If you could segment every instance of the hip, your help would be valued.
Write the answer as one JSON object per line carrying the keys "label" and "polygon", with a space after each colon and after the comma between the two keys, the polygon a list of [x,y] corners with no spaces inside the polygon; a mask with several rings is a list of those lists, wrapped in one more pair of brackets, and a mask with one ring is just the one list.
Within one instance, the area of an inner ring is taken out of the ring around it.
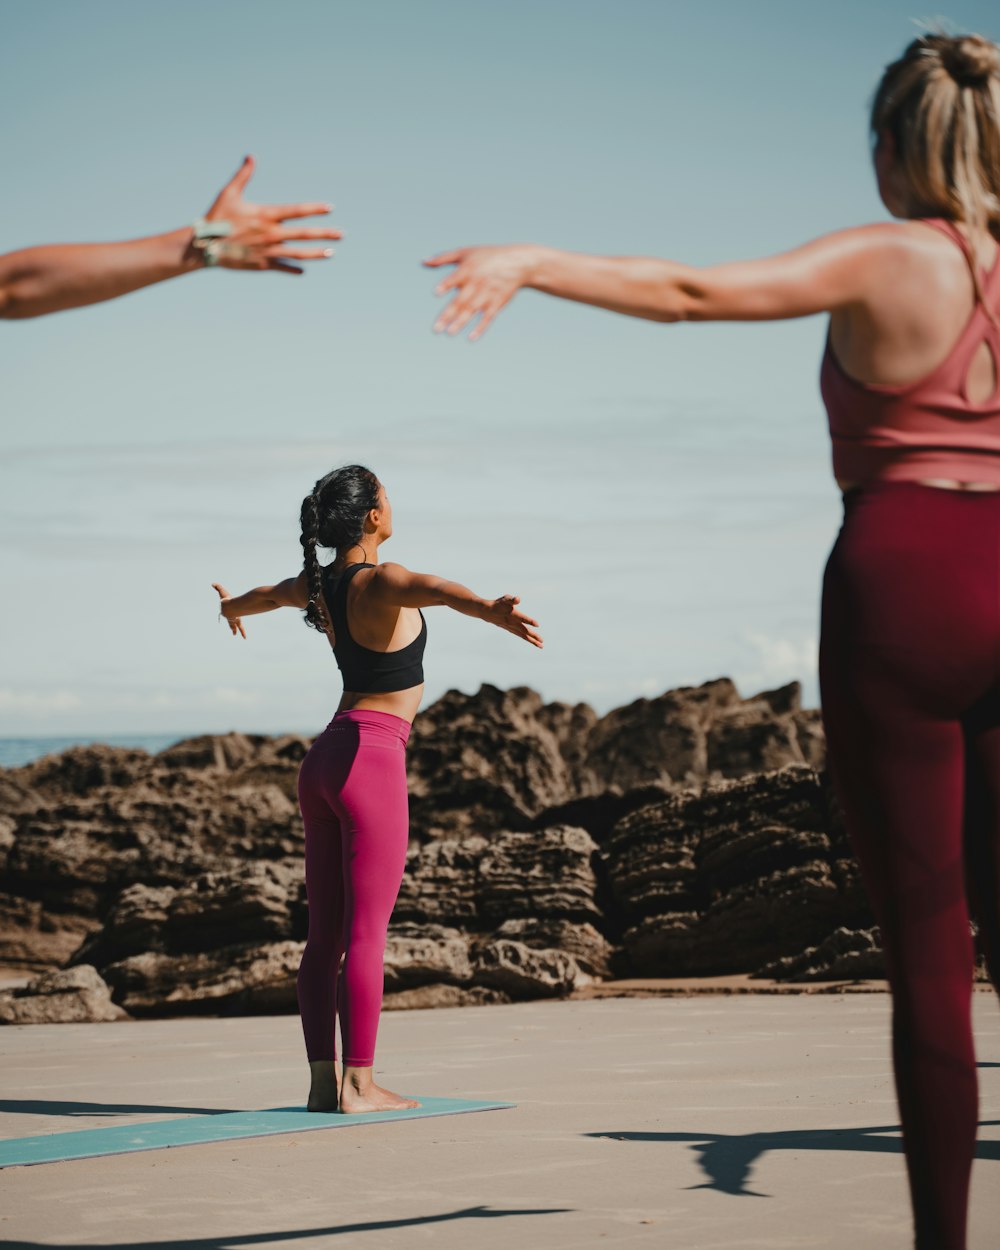
{"label": "hip", "polygon": [[974,644],[978,648],[1000,638],[1000,492],[949,491],[914,480],[878,480],[844,496],[842,524],[829,554],[823,574],[822,626],[854,641],[905,646],[912,642],[924,646],[932,639],[939,651]]}

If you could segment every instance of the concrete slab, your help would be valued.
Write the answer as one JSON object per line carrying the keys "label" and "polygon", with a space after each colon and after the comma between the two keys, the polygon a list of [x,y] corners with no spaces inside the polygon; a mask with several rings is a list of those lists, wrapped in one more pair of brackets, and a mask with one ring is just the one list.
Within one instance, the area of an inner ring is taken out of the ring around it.
{"label": "concrete slab", "polygon": [[[302,1245],[395,1250],[468,1248],[643,1246],[671,1250],[821,1250],[909,1250],[912,1242],[888,1046],[888,999],[884,994],[616,999],[397,1013],[382,1018],[379,1077],[392,1088],[433,1096],[515,1101],[518,1107],[499,1114],[394,1122],[0,1171],[0,1240],[11,1246],[95,1246],[195,1250]],[[295,1103],[304,1097],[306,1071],[298,1022],[293,1016],[6,1028],[0,1031],[0,1135],[6,1137]],[[1000,1221],[1000,1014],[991,995],[975,995],[983,1124],[973,1186],[970,1250],[993,1250]]]}

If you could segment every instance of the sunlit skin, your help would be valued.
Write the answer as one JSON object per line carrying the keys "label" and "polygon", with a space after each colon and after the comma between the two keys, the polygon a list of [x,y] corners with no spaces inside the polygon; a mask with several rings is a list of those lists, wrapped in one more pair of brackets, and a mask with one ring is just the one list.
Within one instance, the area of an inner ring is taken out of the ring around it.
{"label": "sunlit skin", "polygon": [[[970,315],[976,293],[968,264],[951,241],[913,218],[929,215],[908,202],[896,170],[893,137],[883,131],[873,157],[881,200],[897,221],[840,229],[786,252],[762,259],[730,262],[702,268],[650,257],[592,256],[531,244],[465,247],[443,252],[422,262],[432,268],[455,266],[435,287],[436,294],[452,296],[434,323],[434,331],[457,335],[470,326],[469,341],[479,339],[520,289],[526,288],[655,322],[780,320],[829,312],[831,347],[842,368],[859,381],[891,385],[907,384],[926,375],[948,355]],[[967,387],[972,402],[985,401],[995,388],[993,363],[986,349],[974,359]],[[971,240],[979,265],[991,266],[998,242],[987,234]],[[925,478],[927,484],[970,489],[1000,489],[994,484]],[[844,492],[858,483],[838,481]],[[970,237],[963,222],[955,225]]]}
{"label": "sunlit skin", "polygon": [[[26,248],[0,256],[0,318],[24,319],[113,299],[130,292],[204,267],[204,257],[193,245],[193,228],[189,225],[163,234],[122,242],[99,244],[57,244]],[[329,226],[302,226],[296,219],[329,214],[332,205],[322,202],[257,205],[242,198],[255,167],[254,157],[247,155],[236,174],[220,192],[205,215],[207,221],[229,221],[234,229],[223,241],[218,264],[221,268],[303,274],[300,262],[327,259],[333,254],[331,248],[314,244],[342,238],[342,230]]]}
{"label": "sunlit skin", "polygon": [[[540,649],[544,646],[537,622],[519,609],[520,598],[510,594],[487,600],[460,584],[434,575],[415,573],[398,564],[379,562],[379,548],[392,534],[392,507],[383,485],[379,487],[378,504],[365,517],[361,541],[338,555],[332,567],[339,571],[360,562],[375,566],[354,574],[346,593],[350,635],[363,646],[382,651],[398,650],[414,640],[421,631],[420,608],[443,606],[494,625]],[[372,1078],[373,1068],[348,1066],[342,1071],[331,1061],[310,1062],[309,1110],[351,1113],[378,1112],[420,1105],[376,1085]],[[220,611],[234,636],[247,638],[243,618],[285,607],[305,609],[309,596],[305,572],[275,584],[260,586],[234,598],[222,584],[212,583],[220,598]],[[413,722],[425,687],[421,684],[402,691],[380,694],[345,691],[337,710],[370,709],[394,715]],[[331,647],[335,639],[331,628],[327,629]]]}

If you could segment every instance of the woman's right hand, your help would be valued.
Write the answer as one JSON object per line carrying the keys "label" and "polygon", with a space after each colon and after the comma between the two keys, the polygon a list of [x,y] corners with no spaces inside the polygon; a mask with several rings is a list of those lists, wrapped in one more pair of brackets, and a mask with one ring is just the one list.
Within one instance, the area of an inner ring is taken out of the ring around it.
{"label": "woman's right hand", "polygon": [[450,336],[459,333],[474,316],[481,318],[468,337],[471,342],[481,337],[499,312],[528,281],[540,249],[532,245],[517,244],[513,245],[466,247],[441,253],[422,262],[425,266],[433,268],[455,264],[455,269],[438,283],[434,293],[441,295],[453,290],[457,293],[439,315],[434,325],[434,332],[446,331]]}
{"label": "woman's right hand", "polygon": [[221,584],[213,583],[212,585],[219,595],[220,599],[219,610],[221,615],[228,623],[234,636],[241,635],[245,640],[247,636],[241,618],[237,616],[231,617],[226,613],[226,604],[231,601],[232,596]]}
{"label": "woman's right hand", "polygon": [[521,599],[516,595],[504,595],[487,603],[485,615],[486,620],[541,649],[544,643],[537,630],[538,622],[526,616],[517,606]]}

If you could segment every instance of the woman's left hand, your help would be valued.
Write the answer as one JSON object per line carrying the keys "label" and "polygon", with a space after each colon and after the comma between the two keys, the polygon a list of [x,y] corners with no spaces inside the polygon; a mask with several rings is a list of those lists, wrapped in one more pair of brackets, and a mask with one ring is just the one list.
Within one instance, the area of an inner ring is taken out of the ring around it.
{"label": "woman's left hand", "polygon": [[469,335],[470,342],[481,337],[498,313],[529,280],[537,251],[532,245],[512,245],[467,247],[441,253],[422,262],[427,267],[457,265],[456,269],[442,280],[435,289],[436,294],[443,294],[452,289],[458,292],[436,319],[434,332],[446,331],[452,335],[459,333],[474,316],[479,315],[480,319]]}
{"label": "woman's left hand", "polygon": [[519,596],[507,594],[487,603],[485,616],[488,621],[541,649],[543,645],[543,640],[537,628],[538,622],[524,613],[518,606],[521,600]]}
{"label": "woman's left hand", "polygon": [[295,241],[322,241],[342,239],[342,231],[332,226],[285,226],[287,220],[328,214],[331,208],[329,203],[306,202],[277,205],[257,205],[243,199],[243,193],[254,171],[254,157],[247,156],[238,171],[219,194],[206,214],[206,220],[226,220],[232,225],[232,233],[223,239],[218,250],[218,264],[225,268],[260,270],[270,269],[293,274],[302,274],[302,267],[288,262],[327,259],[333,254],[329,247],[301,247]]}
{"label": "woman's left hand", "polygon": [[245,640],[247,636],[240,617],[230,617],[226,612],[225,606],[232,598],[229,593],[221,584],[213,583],[213,587],[218,593],[220,597],[220,613],[229,625],[234,636],[240,634]]}

